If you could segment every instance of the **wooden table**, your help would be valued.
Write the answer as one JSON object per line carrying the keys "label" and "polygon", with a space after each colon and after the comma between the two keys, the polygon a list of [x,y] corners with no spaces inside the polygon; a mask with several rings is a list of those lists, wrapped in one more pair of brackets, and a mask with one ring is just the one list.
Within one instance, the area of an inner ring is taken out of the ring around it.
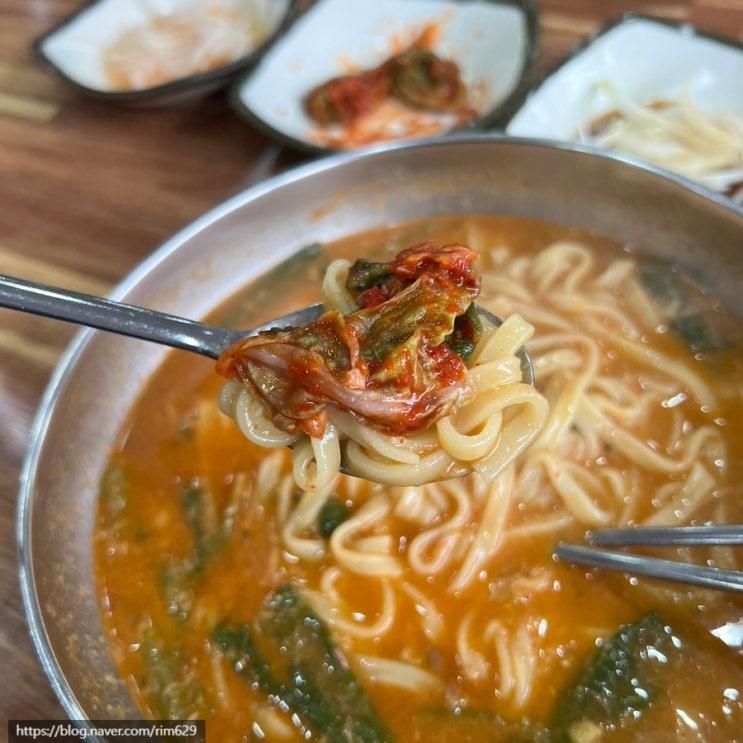
{"label": "wooden table", "polygon": [[[30,54],[30,41],[79,6],[79,0],[4,0],[0,6],[0,271],[96,294],[104,294],[170,234],[234,192],[298,161],[298,156],[279,148],[236,118],[219,95],[191,107],[153,111],[118,108],[79,97],[39,68]],[[59,323],[0,310],[0,675],[0,718],[51,718],[63,715],[40,669],[27,634],[18,587],[15,523],[18,476],[35,410],[54,365],[75,331]],[[538,67],[543,70],[608,19],[634,8],[669,19],[688,20],[699,27],[743,38],[743,0],[662,0],[635,4],[621,0],[541,0],[542,52]],[[2,721],[0,739],[7,733]]]}

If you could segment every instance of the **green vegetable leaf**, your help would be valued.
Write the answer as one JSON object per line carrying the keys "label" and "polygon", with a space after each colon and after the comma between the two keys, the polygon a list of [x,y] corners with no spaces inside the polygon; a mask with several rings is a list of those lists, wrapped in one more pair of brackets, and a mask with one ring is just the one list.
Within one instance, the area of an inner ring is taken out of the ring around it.
{"label": "green vegetable leaf", "polygon": [[664,262],[642,262],[638,269],[640,278],[645,288],[650,294],[664,313],[672,318],[678,315],[688,301],[688,294],[679,276],[673,269],[671,264]]}
{"label": "green vegetable leaf", "polygon": [[[298,715],[302,723],[331,743],[389,743],[392,739],[344,657],[335,644],[326,626],[291,586],[283,586],[271,594],[253,628],[223,625],[215,631],[214,638],[237,672],[247,676],[265,692]],[[264,643],[275,647],[277,660],[272,669],[258,650]]]}
{"label": "green vegetable leaf", "polygon": [[[265,635],[273,637],[278,646],[287,649],[290,677],[295,681],[292,699],[300,712],[333,740],[346,740],[373,743],[390,740],[389,734],[378,717],[363,689],[333,641],[326,626],[291,586],[283,586],[270,596],[258,624]],[[335,711],[332,720],[328,722],[324,706],[318,702],[324,698]],[[300,686],[296,684],[300,677],[304,683]]]}
{"label": "green vegetable leaf", "polygon": [[188,487],[184,493],[182,499],[182,508],[193,533],[196,546],[195,556],[192,562],[195,570],[201,570],[216,550],[223,545],[225,540],[218,521],[213,497],[210,492],[200,487]]}
{"label": "green vegetable leaf", "polygon": [[237,672],[251,676],[262,690],[268,695],[280,697],[282,690],[281,685],[273,679],[269,665],[253,642],[250,629],[246,626],[238,627],[233,627],[223,624],[214,629],[213,638],[224,654],[229,658]]}
{"label": "green vegetable leaf", "polygon": [[673,322],[674,329],[685,342],[691,351],[695,353],[711,350],[720,350],[727,347],[727,343],[713,332],[709,324],[702,314],[699,313],[677,317]]}
{"label": "green vegetable leaf", "polygon": [[389,263],[374,262],[363,259],[357,259],[350,269],[346,283],[346,287],[351,291],[360,292],[381,284],[390,276]]}
{"label": "green vegetable leaf", "polygon": [[357,314],[357,331],[363,327],[360,333],[361,355],[364,359],[390,363],[381,377],[375,372],[373,376],[374,381],[382,383],[401,374],[411,359],[415,359],[420,345],[425,341],[425,346],[434,347],[440,345],[454,330],[458,316],[464,315],[471,304],[471,294],[467,291],[451,285],[446,291],[429,283],[416,281],[383,304]]}
{"label": "green vegetable leaf", "polygon": [[503,741],[503,743],[551,743],[551,733],[543,727],[524,720],[518,721],[508,721],[493,711],[468,707],[457,707],[453,709],[443,707],[422,710],[421,716],[435,721],[435,725],[426,726],[426,743],[446,743],[454,739],[459,743],[480,743],[484,741]]}
{"label": "green vegetable leaf", "polygon": [[194,589],[197,583],[198,574],[191,560],[178,561],[171,559],[161,568],[159,577],[160,585],[167,607],[168,613],[179,622],[183,622],[187,620],[193,608],[195,596]]}
{"label": "green vegetable leaf", "polygon": [[724,349],[728,345],[726,341],[714,332],[704,314],[695,307],[694,296],[684,284],[684,278],[667,263],[660,262],[641,263],[639,274],[642,282],[661,310],[670,320],[675,331],[693,353]]}
{"label": "green vegetable leaf", "polygon": [[320,510],[318,518],[318,530],[321,536],[328,539],[339,525],[348,518],[348,511],[345,505],[335,498],[328,498]]}
{"label": "green vegetable leaf", "polygon": [[294,277],[299,272],[304,271],[307,265],[323,254],[324,250],[323,245],[318,242],[313,242],[303,247],[290,257],[272,269],[265,275],[263,280],[267,282],[274,280],[283,280]]}
{"label": "green vegetable leaf", "polygon": [[102,478],[100,492],[100,503],[101,513],[107,526],[112,526],[124,512],[127,506],[129,491],[129,480],[122,465],[111,465],[105,472]]}
{"label": "green vegetable leaf", "polygon": [[668,666],[670,657],[679,652],[677,643],[670,630],[656,613],[649,613],[635,623],[622,626],[614,636],[604,643],[576,681],[564,691],[558,703],[551,727],[563,735],[562,740],[566,740],[572,726],[586,721],[597,724],[617,722],[626,715],[638,716],[656,698],[664,671]]}
{"label": "green vegetable leaf", "polygon": [[209,706],[203,689],[189,665],[185,654],[179,650],[169,650],[148,631],[140,649],[144,654],[144,677],[141,684],[141,689],[152,705],[157,717],[164,719],[184,720],[205,717]]}
{"label": "green vegetable leaf", "polygon": [[187,620],[193,608],[195,593],[203,577],[203,572],[209,561],[227,542],[234,518],[234,507],[228,506],[220,519],[217,514],[216,504],[210,491],[200,487],[192,486],[185,490],[181,498],[181,504],[185,518],[193,534],[194,546],[193,551],[183,559],[179,560],[169,557],[160,567],[159,579],[168,612],[176,621],[183,622]]}
{"label": "green vegetable leaf", "polygon": [[469,363],[473,353],[482,335],[483,325],[474,303],[471,303],[465,313],[456,318],[453,332],[446,337],[445,341],[451,350],[462,358],[465,364]]}

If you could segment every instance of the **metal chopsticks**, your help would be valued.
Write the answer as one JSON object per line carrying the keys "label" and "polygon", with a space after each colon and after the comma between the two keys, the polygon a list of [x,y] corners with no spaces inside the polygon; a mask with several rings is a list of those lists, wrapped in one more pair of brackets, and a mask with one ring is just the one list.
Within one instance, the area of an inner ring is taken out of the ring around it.
{"label": "metal chopsticks", "polygon": [[641,556],[605,549],[601,547],[645,546],[743,546],[743,525],[727,525],[723,526],[657,527],[597,530],[587,533],[586,537],[591,546],[578,545],[559,542],[555,553],[558,558],[569,562],[704,587],[743,592],[743,571],[699,565],[652,557]]}
{"label": "metal chopsticks", "polygon": [[651,527],[615,529],[604,529],[587,533],[587,541],[596,546],[702,546],[743,545],[743,525],[733,525],[715,526],[658,527]]}

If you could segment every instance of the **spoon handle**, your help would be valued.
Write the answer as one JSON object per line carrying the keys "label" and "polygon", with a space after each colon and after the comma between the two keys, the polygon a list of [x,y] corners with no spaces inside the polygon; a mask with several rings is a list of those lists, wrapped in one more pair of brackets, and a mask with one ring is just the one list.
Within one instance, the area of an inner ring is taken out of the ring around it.
{"label": "spoon handle", "polygon": [[0,307],[12,309],[74,323],[201,354],[216,359],[231,343],[244,334],[143,308],[8,276],[0,275]]}

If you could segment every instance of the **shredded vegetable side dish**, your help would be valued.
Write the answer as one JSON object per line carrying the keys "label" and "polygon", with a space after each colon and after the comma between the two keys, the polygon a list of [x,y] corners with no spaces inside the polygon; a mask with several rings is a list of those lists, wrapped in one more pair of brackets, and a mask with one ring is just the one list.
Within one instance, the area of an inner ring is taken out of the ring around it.
{"label": "shredded vegetable side dish", "polygon": [[610,110],[592,121],[578,134],[580,140],[606,148],[633,155],[693,179],[736,200],[743,201],[743,115],[731,112],[712,114],[705,112],[696,104],[688,91],[678,98],[657,100],[641,104],[631,101],[607,81],[597,86],[597,91],[608,96],[613,102]]}
{"label": "shredded vegetable side dish", "polygon": [[196,74],[207,72],[231,63],[260,45],[274,29],[279,19],[276,12],[281,4],[272,7],[263,0],[238,3],[221,3],[217,0],[207,0],[166,15],[157,15],[147,23],[124,31],[103,53],[103,65],[113,90],[139,90],[156,86]]}

